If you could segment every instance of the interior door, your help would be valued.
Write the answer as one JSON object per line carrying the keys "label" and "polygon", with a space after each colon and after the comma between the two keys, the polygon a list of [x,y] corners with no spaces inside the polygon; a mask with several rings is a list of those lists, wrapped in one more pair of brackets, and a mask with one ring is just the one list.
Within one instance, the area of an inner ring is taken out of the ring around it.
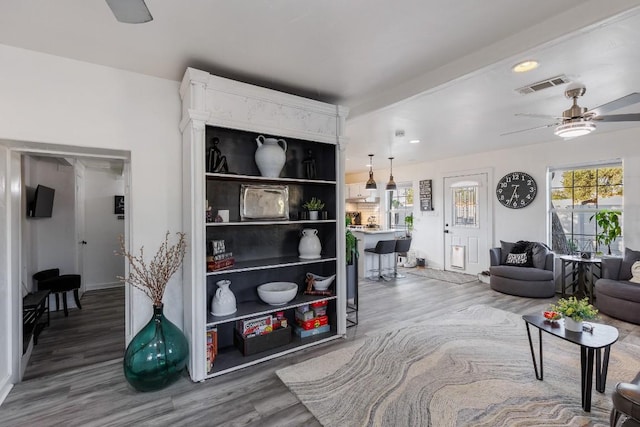
{"label": "interior door", "polygon": [[488,268],[489,249],[490,223],[488,204],[488,173],[479,173],[471,175],[448,176],[444,178],[444,248],[445,270],[457,271],[472,274],[477,274]]}
{"label": "interior door", "polygon": [[81,280],[80,297],[85,291],[85,259],[84,254],[86,245],[85,236],[85,165],[80,161],[74,160],[75,182],[75,231],[77,244],[76,257],[76,271],[81,275],[82,281]]}

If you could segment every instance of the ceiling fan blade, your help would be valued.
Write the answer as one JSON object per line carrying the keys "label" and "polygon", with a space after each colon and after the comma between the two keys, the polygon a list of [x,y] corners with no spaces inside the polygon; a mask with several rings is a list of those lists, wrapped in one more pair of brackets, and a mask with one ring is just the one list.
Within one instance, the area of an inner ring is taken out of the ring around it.
{"label": "ceiling fan blade", "polygon": [[590,110],[588,113],[593,114],[597,116],[601,116],[611,111],[614,111],[621,108],[638,103],[640,102],[640,93],[635,92],[622,97],[607,103]]}
{"label": "ceiling fan blade", "polygon": [[550,115],[537,114],[523,113],[516,113],[515,116],[524,117],[542,118],[547,119],[563,119],[563,117],[556,116]]}
{"label": "ceiling fan blade", "polygon": [[505,136],[518,133],[530,131],[534,130],[547,128],[555,126],[556,126],[560,123],[551,123],[553,124],[549,124],[531,128],[514,131],[503,133],[499,135],[501,136]]}
{"label": "ceiling fan blade", "polygon": [[621,122],[636,121],[640,121],[640,113],[634,113],[632,114],[622,114],[612,115],[596,116],[590,119],[594,121],[609,122]]}
{"label": "ceiling fan blade", "polygon": [[111,9],[118,22],[135,24],[149,22],[153,19],[144,1],[145,0],[105,0],[108,5]]}

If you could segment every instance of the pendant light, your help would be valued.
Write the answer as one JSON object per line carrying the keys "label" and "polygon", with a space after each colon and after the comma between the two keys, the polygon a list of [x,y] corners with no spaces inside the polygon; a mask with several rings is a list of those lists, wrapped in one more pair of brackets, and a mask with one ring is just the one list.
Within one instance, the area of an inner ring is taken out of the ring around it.
{"label": "pendant light", "polygon": [[397,186],[395,182],[393,177],[392,166],[392,160],[395,158],[393,157],[389,157],[390,163],[390,177],[388,182],[386,185],[386,190],[396,190],[397,188]]}
{"label": "pendant light", "polygon": [[366,184],[365,188],[369,190],[377,189],[377,186],[375,181],[373,178],[372,163],[372,159],[374,155],[375,154],[369,154],[370,159],[369,164],[370,168],[369,173],[369,178]]}

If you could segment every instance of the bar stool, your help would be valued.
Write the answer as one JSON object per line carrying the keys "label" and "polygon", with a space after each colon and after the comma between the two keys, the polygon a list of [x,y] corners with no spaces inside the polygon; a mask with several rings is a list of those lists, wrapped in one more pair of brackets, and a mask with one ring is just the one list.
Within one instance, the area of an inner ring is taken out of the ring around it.
{"label": "bar stool", "polygon": [[395,242],[395,251],[394,249],[395,254],[394,277],[397,278],[405,278],[406,276],[398,273],[397,271],[398,257],[400,253],[405,253],[409,251],[411,244],[412,238],[406,238],[404,239],[397,239]]}
{"label": "bar stool", "polygon": [[[378,269],[370,269],[369,271],[373,273],[377,273],[376,281],[381,278],[387,281],[391,279],[383,274],[382,261],[382,255],[387,255],[394,254],[396,243],[396,239],[392,240],[382,240],[377,242],[375,248],[371,248],[365,249],[365,253],[374,254],[378,255]],[[373,280],[373,274],[368,278]]]}

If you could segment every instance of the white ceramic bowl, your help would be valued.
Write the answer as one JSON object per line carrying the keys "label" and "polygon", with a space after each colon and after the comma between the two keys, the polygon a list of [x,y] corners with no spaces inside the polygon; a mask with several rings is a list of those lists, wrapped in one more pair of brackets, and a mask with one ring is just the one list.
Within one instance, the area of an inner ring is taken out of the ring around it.
{"label": "white ceramic bowl", "polygon": [[321,276],[311,273],[306,273],[307,278],[313,277],[314,281],[314,285],[313,286],[315,290],[319,291],[323,291],[327,290],[335,278],[336,276],[335,274],[330,276]]}
{"label": "white ceramic bowl", "polygon": [[291,282],[271,282],[260,285],[257,289],[259,297],[266,303],[272,305],[283,305],[294,299],[298,290],[298,284]]}

